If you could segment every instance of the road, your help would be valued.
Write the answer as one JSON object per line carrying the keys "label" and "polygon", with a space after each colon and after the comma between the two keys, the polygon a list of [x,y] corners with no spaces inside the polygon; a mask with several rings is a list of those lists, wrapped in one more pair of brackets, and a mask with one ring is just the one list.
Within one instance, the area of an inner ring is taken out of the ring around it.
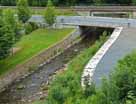
{"label": "road", "polygon": [[136,49],[136,28],[124,28],[119,37],[109,50],[107,52],[99,63],[96,68],[93,76],[93,80],[95,81],[97,85],[100,85],[101,81],[101,79],[103,76],[108,77],[108,75],[109,75],[111,71],[113,71],[118,61],[119,60],[123,58],[125,56],[130,53],[134,50]]}

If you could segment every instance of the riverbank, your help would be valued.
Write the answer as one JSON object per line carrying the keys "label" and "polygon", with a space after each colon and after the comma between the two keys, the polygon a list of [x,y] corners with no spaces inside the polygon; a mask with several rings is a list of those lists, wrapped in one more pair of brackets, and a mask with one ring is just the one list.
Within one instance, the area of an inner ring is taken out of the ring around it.
{"label": "riverbank", "polygon": [[[14,104],[25,103],[27,104],[32,101],[38,100],[42,98],[48,94],[46,90],[45,92],[45,88],[44,85],[48,85],[51,81],[51,77],[58,71],[62,69],[67,66],[68,63],[81,52],[85,49],[89,47],[89,46],[93,44],[96,39],[93,38],[95,40],[90,40],[91,38],[87,41],[78,39],[76,43],[69,47],[60,54],[48,62],[43,64],[42,66],[38,67],[38,69],[28,76],[23,79],[22,79],[19,81],[14,81],[14,83],[12,85],[8,86],[6,90],[1,93],[0,94],[0,103],[5,104]],[[74,37],[76,36],[75,34]],[[65,46],[66,48],[66,45]]]}
{"label": "riverbank", "polygon": [[20,50],[14,54],[10,56],[4,60],[0,61],[0,75],[1,75],[12,69],[18,64],[24,63],[24,62],[40,52],[48,48],[54,44],[65,38],[67,36],[74,30],[72,29],[39,29],[35,31],[28,35],[24,35],[22,38],[14,47],[16,47],[20,48]]}
{"label": "riverbank", "polygon": [[[38,33],[33,36],[34,35],[30,35],[26,36],[28,38],[24,38],[24,40],[25,42],[19,41],[23,43],[25,49],[27,50],[22,51],[21,56],[20,54],[18,55],[17,53],[14,55],[10,56],[12,57],[13,56],[13,59],[11,58],[11,63],[3,64],[1,65],[9,66],[7,65],[12,65],[12,62],[15,62],[15,64],[13,68],[9,67],[9,69],[3,71],[6,73],[1,74],[0,79],[0,92],[4,90],[6,86],[7,88],[11,83],[17,79],[24,78],[33,72],[38,66],[46,61],[48,61],[53,57],[59,53],[64,49],[67,48],[71,43],[72,45],[73,37],[74,39],[79,36],[79,35],[78,31],[76,36],[75,34],[75,30],[73,31],[70,29],[59,29],[61,30],[55,29],[56,30],[52,29],[52,33],[47,35],[48,31],[47,33],[43,33],[42,35],[38,34]],[[71,33],[67,33],[68,31],[72,31]],[[16,59],[22,59],[23,60],[18,60]],[[30,46],[28,47],[26,47],[26,45]],[[41,50],[36,50],[38,49],[43,49]],[[34,54],[33,52],[38,52]],[[16,55],[19,57],[14,57]],[[44,30],[42,31],[46,31],[48,30]],[[19,53],[21,52],[19,51],[17,52]],[[52,43],[55,42],[56,40],[56,43]],[[63,34],[64,32],[65,34],[65,35]],[[5,61],[8,62],[8,61],[9,60]],[[16,60],[17,60],[17,62],[16,64]],[[54,34],[57,33],[59,34]],[[23,61],[25,62],[20,62]],[[55,36],[55,40],[54,38]],[[24,43],[28,43],[26,44]],[[55,32],[56,31],[58,32]],[[39,37],[40,36],[42,37]]]}
{"label": "riverbank", "polygon": [[79,100],[77,99],[84,98],[85,94],[81,86],[81,78],[84,67],[89,60],[97,51],[101,46],[107,39],[108,38],[104,36],[99,39],[99,40],[95,42],[95,44],[90,46],[90,47],[86,49],[80,54],[76,57],[68,64],[67,69],[63,74],[58,74],[53,81],[49,87],[48,96],[46,99],[46,103],[45,100],[37,102],[32,103],[34,104],[39,104],[48,103],[52,104],[56,103],[60,104],[64,104],[70,102],[68,103],[72,104]]}

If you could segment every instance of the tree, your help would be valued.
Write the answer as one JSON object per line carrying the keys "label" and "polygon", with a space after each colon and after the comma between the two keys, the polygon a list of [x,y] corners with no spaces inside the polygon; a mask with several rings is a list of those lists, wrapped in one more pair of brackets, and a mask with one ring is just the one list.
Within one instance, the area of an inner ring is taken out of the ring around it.
{"label": "tree", "polygon": [[24,24],[31,16],[31,14],[30,9],[29,9],[27,0],[18,0],[17,5],[17,12],[19,20],[21,20]]}
{"label": "tree", "polygon": [[48,25],[51,26],[55,23],[56,17],[55,9],[51,0],[48,0],[47,7],[45,11],[45,13],[44,17]]}
{"label": "tree", "polygon": [[15,5],[15,0],[1,0],[1,4],[3,5],[7,5],[12,6],[10,5]]}
{"label": "tree", "polygon": [[94,0],[92,1],[96,4],[94,5],[100,5],[104,3],[106,1],[104,0]]}
{"label": "tree", "polygon": [[16,32],[18,28],[17,21],[17,19],[16,19],[13,11],[9,9],[6,9],[0,12],[0,60],[5,58],[11,53],[11,49],[13,45],[16,41],[18,38],[18,34]]}
{"label": "tree", "polygon": [[16,21],[13,11],[10,9],[5,9],[3,12],[3,17],[5,18],[3,18],[5,25],[9,25],[14,28],[13,29],[14,30],[16,29],[14,29],[16,26]]}
{"label": "tree", "polygon": [[14,12],[10,9],[5,9],[3,12],[3,16],[4,24],[6,25],[10,25],[11,26],[13,31],[15,34],[15,39],[16,41],[20,39],[21,38],[20,31],[22,30],[22,26],[20,22],[19,23],[18,18],[15,17]]}
{"label": "tree", "polygon": [[72,4],[72,6],[76,4],[77,0],[67,0],[66,2],[68,6],[71,6]]}
{"label": "tree", "polygon": [[[98,98],[101,99],[105,102],[101,103],[97,103],[100,104],[136,104],[134,103],[136,100],[136,63],[135,65],[136,59],[136,52],[134,52],[128,55],[122,60],[120,60],[117,67],[116,67],[114,72],[110,75],[109,79],[105,80],[103,80],[102,85],[100,88],[102,94],[103,92],[103,98]],[[97,94],[101,92],[98,92],[97,93],[95,96],[98,97]],[[98,104],[96,103],[91,103],[94,104]]]}
{"label": "tree", "polygon": [[6,25],[8,26],[4,26],[0,28],[0,59],[4,59],[5,58],[10,54],[10,50],[12,47],[12,46],[15,42],[15,35],[11,27],[12,26]]}
{"label": "tree", "polygon": [[10,50],[12,46],[15,42],[15,35],[13,27],[14,22],[13,24],[14,19],[13,21],[12,18],[13,20],[13,15],[11,11],[10,10],[7,10],[3,11],[0,17],[0,24],[1,22],[0,27],[0,60],[5,58],[6,57],[10,54]]}
{"label": "tree", "polygon": [[135,5],[136,5],[136,0],[132,0],[132,4]]}

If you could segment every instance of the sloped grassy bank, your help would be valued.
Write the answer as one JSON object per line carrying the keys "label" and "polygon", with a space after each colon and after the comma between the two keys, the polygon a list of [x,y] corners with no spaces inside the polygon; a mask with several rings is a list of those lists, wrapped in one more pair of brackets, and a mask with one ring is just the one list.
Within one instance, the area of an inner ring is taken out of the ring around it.
{"label": "sloped grassy bank", "polygon": [[43,50],[44,50],[50,47],[54,44],[65,38],[65,37],[69,35],[69,33],[73,31],[73,29],[39,29],[35,31],[28,35],[24,35],[22,38],[14,47],[19,48],[20,48],[20,50],[14,54],[10,56],[4,60],[1,60],[0,63],[0,76],[4,74],[10,70],[13,69],[19,64],[23,63],[34,56],[35,55],[42,51]]}
{"label": "sloped grassy bank", "polygon": [[[96,52],[100,47],[107,39],[106,35],[102,35],[99,40],[95,42],[95,44],[89,48],[84,51],[70,62],[67,69],[64,73],[57,75],[53,82],[52,83],[49,87],[49,91],[48,96],[46,100],[46,104],[80,104],[77,102],[84,98],[90,94],[91,94],[90,91],[83,91],[83,89],[81,87],[81,76],[85,65],[89,60]],[[85,103],[80,103],[83,104]]]}

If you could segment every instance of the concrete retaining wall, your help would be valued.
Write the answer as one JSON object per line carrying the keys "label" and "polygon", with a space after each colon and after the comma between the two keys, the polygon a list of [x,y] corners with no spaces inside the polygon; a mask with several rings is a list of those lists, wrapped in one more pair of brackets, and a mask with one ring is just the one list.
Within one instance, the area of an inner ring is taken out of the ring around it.
{"label": "concrete retaining wall", "polygon": [[74,41],[76,38],[80,36],[80,31],[81,30],[77,29],[75,30],[71,33],[71,34],[61,41],[47,49],[46,49],[38,54],[39,55],[36,55],[31,58],[25,62],[21,64],[18,65],[9,72],[4,75],[0,77],[0,91],[3,91],[4,90],[6,86],[10,85],[11,83],[17,79],[21,78],[24,75],[29,72],[30,68],[34,67],[35,65],[36,67],[42,63],[43,63],[48,60],[52,58],[56,55],[62,52],[62,50],[66,49],[73,44],[74,44],[75,41]]}
{"label": "concrete retaining wall", "polygon": [[98,51],[90,60],[85,67],[83,73],[81,80],[81,84],[84,88],[85,84],[86,79],[89,83],[90,85],[92,82],[92,78],[94,74],[96,68],[98,64],[109,49],[114,43],[116,41],[120,34],[123,28],[124,27],[116,27],[114,31],[113,32],[110,37]]}

